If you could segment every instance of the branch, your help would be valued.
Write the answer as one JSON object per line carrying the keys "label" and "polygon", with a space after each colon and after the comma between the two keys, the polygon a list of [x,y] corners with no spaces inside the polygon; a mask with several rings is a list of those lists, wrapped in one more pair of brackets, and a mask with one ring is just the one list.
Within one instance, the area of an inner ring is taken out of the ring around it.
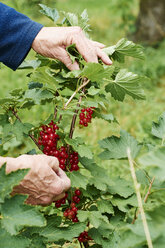
{"label": "branch", "polygon": [[[155,177],[153,177],[150,183],[149,188],[144,198],[144,203],[146,203],[149,196],[150,195],[152,186],[155,179]],[[136,220],[137,219],[140,212],[140,211],[139,209],[134,218],[135,219],[133,219],[131,224],[134,224]]]}
{"label": "branch", "polygon": [[131,156],[130,148],[127,149],[127,154],[130,167],[132,177],[134,184],[135,189],[137,197],[139,209],[140,211],[143,224],[144,230],[145,233],[148,246],[148,248],[153,248],[152,242],[148,226],[145,214],[143,207],[142,198],[141,199],[140,189],[140,185],[137,181],[136,175],[133,163]]}
{"label": "branch", "polygon": [[86,78],[83,79],[83,83],[84,84],[80,85],[81,86],[77,89],[76,90],[72,95],[67,102],[64,107],[64,111],[66,109],[68,105],[77,93],[88,84],[90,80]]}
{"label": "branch", "polygon": [[[39,149],[40,150],[42,151],[37,141],[34,137],[33,135],[29,134],[28,135],[33,141]],[[16,111],[13,109],[12,108],[12,112],[14,116],[15,116],[18,121],[22,123],[22,122]]]}

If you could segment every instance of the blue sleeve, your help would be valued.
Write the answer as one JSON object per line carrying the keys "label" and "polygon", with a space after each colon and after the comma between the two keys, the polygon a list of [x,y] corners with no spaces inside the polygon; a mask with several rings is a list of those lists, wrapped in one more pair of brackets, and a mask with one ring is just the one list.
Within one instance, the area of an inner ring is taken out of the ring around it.
{"label": "blue sleeve", "polygon": [[36,36],[43,26],[40,24],[33,21],[26,16],[7,6],[1,3],[0,4],[0,62],[4,63],[7,66],[14,70],[18,69],[17,68],[22,62],[28,53],[31,47],[33,41]]}

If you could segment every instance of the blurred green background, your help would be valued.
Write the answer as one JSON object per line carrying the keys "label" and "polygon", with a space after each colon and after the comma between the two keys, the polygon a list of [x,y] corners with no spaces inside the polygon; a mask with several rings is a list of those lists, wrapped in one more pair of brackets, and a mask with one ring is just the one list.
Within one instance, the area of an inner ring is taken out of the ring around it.
{"label": "blurred green background", "polygon": [[[129,70],[144,75],[150,78],[150,80],[145,80],[143,86],[145,93],[147,97],[146,101],[134,101],[128,97],[123,103],[115,102],[111,99],[109,105],[110,112],[116,117],[120,124],[109,124],[100,120],[94,120],[92,124],[88,128],[81,130],[81,135],[88,137],[87,142],[94,147],[92,149],[99,149],[97,143],[98,140],[113,134],[119,134],[120,127],[128,131],[140,141],[144,140],[150,140],[151,123],[154,119],[156,122],[158,117],[164,110],[165,96],[165,61],[164,57],[165,45],[165,41],[162,41],[153,47],[144,44],[144,50],[147,58],[143,61],[132,59],[126,59],[126,66]],[[2,2],[29,16],[30,18],[47,26],[52,26],[55,24],[50,21],[39,12],[39,3],[46,4],[51,7],[55,7],[59,10],[63,10],[77,13],[81,13],[85,9],[87,9],[89,15],[92,32],[91,33],[91,38],[104,43],[108,46],[116,43],[121,37],[132,37],[132,33],[136,31],[135,23],[139,12],[139,0],[90,0],[59,0],[55,1],[49,0],[34,0],[30,1],[26,0],[6,0]],[[0,97],[3,97],[7,95],[9,91],[15,88],[27,88],[28,79],[26,76],[29,71],[27,70],[18,70],[14,72],[10,69],[2,65],[0,72],[1,77],[0,90]],[[40,106],[39,107],[19,114],[26,121],[34,123],[32,124],[38,123],[38,120],[44,120],[48,115],[48,106],[44,107]],[[30,148],[34,147],[30,141],[27,146],[21,146],[21,150],[14,149],[14,154],[25,152]],[[32,50],[29,54],[27,59],[34,58],[34,53]]]}

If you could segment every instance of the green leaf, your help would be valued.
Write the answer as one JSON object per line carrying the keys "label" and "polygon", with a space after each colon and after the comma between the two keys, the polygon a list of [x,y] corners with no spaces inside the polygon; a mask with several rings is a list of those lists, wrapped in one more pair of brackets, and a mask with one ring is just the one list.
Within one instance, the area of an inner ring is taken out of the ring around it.
{"label": "green leaf", "polygon": [[38,60],[26,60],[22,62],[21,65],[17,68],[20,69],[35,69],[40,66],[41,62]]}
{"label": "green leaf", "polygon": [[153,122],[152,125],[152,135],[153,135],[158,138],[163,139],[165,139],[165,111],[159,118],[158,123]]}
{"label": "green leaf", "polygon": [[97,201],[97,205],[98,209],[100,212],[101,213],[108,213],[114,215],[114,212],[113,207],[111,203],[112,202],[105,200],[101,199]]}
{"label": "green leaf", "polygon": [[103,222],[110,224],[109,223],[108,218],[104,215],[103,215],[98,211],[85,211],[79,210],[77,215],[80,222],[86,222],[88,220],[91,224],[93,226],[96,228],[98,228],[102,223]]}
{"label": "green leaf", "polygon": [[31,242],[29,238],[28,240],[25,236],[24,238],[20,233],[18,236],[11,236],[4,228],[3,230],[0,224],[0,248],[10,248],[8,247],[17,248],[28,248]]}
{"label": "green leaf", "polygon": [[139,161],[144,167],[149,169],[150,173],[152,176],[156,176],[160,181],[165,181],[165,147],[160,147],[162,148],[157,148],[157,149],[150,152],[146,154],[141,157],[140,157]]}
{"label": "green leaf", "polygon": [[41,67],[43,68],[39,68],[35,70],[31,76],[31,79],[35,82],[37,82],[50,85],[51,86],[56,90],[62,86],[59,86],[59,84],[58,79],[52,76],[49,69],[46,67]]}
{"label": "green leaf", "polygon": [[37,209],[37,208],[27,205],[24,204],[24,202],[27,197],[28,196],[19,195],[17,195],[9,199],[6,199],[4,203],[2,204],[1,209],[2,220],[1,221],[2,225],[11,235],[15,235],[19,233],[20,230],[26,226],[43,226],[46,224],[45,220],[43,216]]}
{"label": "green leaf", "polygon": [[134,193],[134,191],[132,187],[132,183],[128,181],[125,180],[125,179],[118,177],[113,178],[113,176],[110,180],[114,183],[109,187],[109,192],[112,194],[117,194],[125,198],[129,197],[130,196]]}
{"label": "green leaf", "polygon": [[79,145],[77,151],[81,157],[86,157],[90,159],[94,158],[93,157],[92,151],[91,151],[89,146],[85,145]]}
{"label": "green leaf", "polygon": [[12,190],[14,186],[18,185],[20,181],[24,178],[27,173],[28,173],[29,169],[18,170],[14,172],[12,172],[8,174],[6,174],[6,165],[3,165],[0,169],[0,203],[4,202],[5,197],[8,197]]}
{"label": "green leaf", "polygon": [[131,41],[128,40],[124,38],[122,38],[122,39],[118,41],[116,45],[109,47],[103,49],[104,52],[108,54],[107,55],[111,56],[116,60],[120,62],[124,62],[124,56],[129,56],[141,59],[144,59],[144,55],[142,46],[136,44]]}
{"label": "green leaf", "polygon": [[47,6],[43,4],[39,4],[39,6],[43,9],[41,10],[40,11],[40,12],[52,20],[52,21],[57,22],[57,21],[59,18],[60,17],[58,12],[57,9],[48,7]]}
{"label": "green leaf", "polygon": [[25,91],[24,98],[24,100],[30,99],[30,100],[34,101],[35,104],[41,104],[41,101],[46,100],[53,99],[54,97],[53,93],[52,93],[49,91],[45,89],[35,89],[37,88]]}
{"label": "green leaf", "polygon": [[136,207],[138,206],[136,195],[134,195],[126,199],[121,197],[115,196],[110,200],[113,206],[117,207],[120,211],[127,213],[131,206]]}
{"label": "green leaf", "polygon": [[131,72],[129,72],[125,69],[121,69],[117,74],[114,80],[110,79],[105,79],[105,83],[106,81],[108,83],[105,88],[107,92],[110,92],[112,96],[115,100],[122,101],[124,100],[126,94],[130,96],[134,99],[140,99],[144,100],[145,98],[144,94],[141,88],[140,87],[139,83],[142,83],[144,80],[144,78],[135,74]]}
{"label": "green leaf", "polygon": [[98,89],[93,86],[91,86],[88,90],[88,94],[93,96],[98,94],[100,91],[100,89]]}
{"label": "green leaf", "polygon": [[90,185],[94,185],[97,189],[104,191],[108,190],[109,186],[112,186],[113,184],[113,182],[111,182],[110,178],[107,174],[107,171],[103,168],[99,166],[91,159],[89,159],[85,157],[79,157],[80,162],[85,168],[91,172],[92,177],[90,178],[89,183]]}
{"label": "green leaf", "polygon": [[114,136],[109,137],[102,140],[98,142],[101,148],[105,149],[105,151],[100,154],[99,157],[104,160],[115,159],[120,159],[127,158],[127,148],[129,147],[131,151],[132,158],[135,158],[137,155],[141,147],[138,143],[130,134],[123,130],[121,130],[120,133],[120,137]]}
{"label": "green leaf", "polygon": [[84,67],[83,72],[82,70],[81,76],[86,77],[93,82],[95,82],[102,83],[105,79],[106,78],[110,78],[110,76],[111,76],[114,69],[112,65],[111,67],[109,66],[102,66],[102,65],[98,63],[94,63],[90,62],[91,63],[87,63]]}
{"label": "green leaf", "polygon": [[28,89],[32,89],[41,88],[43,87],[43,84],[41,83],[35,82],[31,81],[33,82],[29,82],[28,85]]}
{"label": "green leaf", "polygon": [[73,238],[78,237],[81,232],[84,231],[84,230],[86,226],[84,223],[79,223],[71,224],[68,226],[63,227],[61,226],[58,227],[58,225],[60,225],[58,217],[56,216],[57,217],[52,217],[48,219],[47,224],[47,226],[41,229],[36,228],[35,230],[34,228],[34,232],[39,232],[40,235],[48,239],[47,240],[47,241],[52,242],[56,242],[62,240],[72,241]]}
{"label": "green leaf", "polygon": [[70,173],[69,174],[69,178],[71,179],[71,183],[72,187],[82,188],[86,189],[86,187],[88,183],[88,179],[78,171],[74,171]]}

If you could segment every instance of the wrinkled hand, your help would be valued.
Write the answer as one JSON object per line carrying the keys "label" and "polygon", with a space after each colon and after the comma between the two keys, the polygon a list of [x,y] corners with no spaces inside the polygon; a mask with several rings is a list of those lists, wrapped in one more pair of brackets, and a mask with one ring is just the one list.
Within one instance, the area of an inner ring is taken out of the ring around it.
{"label": "wrinkled hand", "polygon": [[28,194],[29,196],[26,203],[34,205],[48,205],[55,201],[64,197],[64,192],[68,190],[71,184],[69,179],[63,171],[59,167],[59,163],[57,158],[49,156],[43,155],[23,155],[15,159],[15,166],[14,170],[19,169],[31,168],[28,173],[18,186],[14,187],[12,194],[19,193]]}
{"label": "wrinkled hand", "polygon": [[75,27],[43,27],[34,40],[32,44],[32,48],[38,53],[46,57],[57,59],[64,63],[69,70],[78,70],[79,66],[77,62],[72,63],[72,62],[66,50],[66,47],[72,44],[75,44],[77,49],[79,52],[87,62],[94,62],[98,63],[98,58],[102,58],[100,59],[106,64],[111,66],[112,62],[106,54],[100,49],[104,47],[103,43],[96,42],[88,39],[85,35],[80,27],[75,26]]}

